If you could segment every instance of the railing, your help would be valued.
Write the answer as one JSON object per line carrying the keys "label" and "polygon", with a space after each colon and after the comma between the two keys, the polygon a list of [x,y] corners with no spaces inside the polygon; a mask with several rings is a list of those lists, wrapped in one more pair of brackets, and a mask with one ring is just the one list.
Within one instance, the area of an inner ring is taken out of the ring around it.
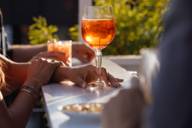
{"label": "railing", "polygon": [[137,71],[139,70],[139,66],[141,62],[141,56],[137,55],[120,55],[118,56],[105,56],[105,58],[109,59],[118,64],[127,70],[132,71]]}

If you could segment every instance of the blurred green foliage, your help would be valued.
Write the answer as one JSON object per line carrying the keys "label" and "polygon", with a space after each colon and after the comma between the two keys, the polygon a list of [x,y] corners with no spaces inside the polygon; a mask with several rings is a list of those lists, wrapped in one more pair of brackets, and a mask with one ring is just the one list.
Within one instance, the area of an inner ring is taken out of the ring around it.
{"label": "blurred green foliage", "polygon": [[[167,6],[169,0],[95,0],[95,4],[98,5],[112,5],[116,21],[117,30],[116,31],[116,36],[112,43],[106,48],[103,50],[104,54],[109,54],[113,55],[122,54],[120,55],[127,54],[138,54],[141,48],[150,47],[154,47],[158,44],[159,40],[160,34],[162,31],[162,18]],[[77,39],[78,32],[77,27],[74,27],[70,28],[70,32],[73,39]]]}
{"label": "blurred green foliage", "polygon": [[55,34],[58,30],[57,26],[53,25],[48,25],[47,21],[44,17],[38,16],[40,17],[35,17],[33,18],[34,24],[30,25],[29,28],[28,37],[31,44],[38,44],[47,43],[47,41],[58,39],[58,36]]}
{"label": "blurred green foliage", "polygon": [[80,38],[78,37],[79,35],[78,31],[79,33],[78,29],[78,25],[76,25],[74,26],[69,28],[69,32],[71,39],[76,41]]}

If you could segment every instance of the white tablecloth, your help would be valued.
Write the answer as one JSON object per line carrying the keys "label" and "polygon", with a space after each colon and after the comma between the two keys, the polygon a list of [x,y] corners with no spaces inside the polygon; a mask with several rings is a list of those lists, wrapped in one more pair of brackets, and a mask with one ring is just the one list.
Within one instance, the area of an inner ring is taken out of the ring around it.
{"label": "white tablecloth", "polygon": [[[48,85],[43,87],[42,89],[46,108],[47,116],[48,114],[48,120],[50,127],[55,128],[97,128],[101,127],[99,118],[91,119],[92,118],[80,117],[70,117],[63,113],[60,109],[63,105],[74,103],[95,102],[107,102],[110,98],[114,96],[118,93],[119,89],[108,89],[101,91],[100,91],[99,95],[96,93],[91,92],[87,90],[79,88],[80,87],[71,87],[58,84],[51,84],[53,85]],[[109,72],[114,76],[125,80],[122,83],[122,88],[126,88],[130,86],[130,79],[133,72],[129,72],[124,69],[118,65],[108,60],[104,59],[103,61],[103,65],[107,70]]]}

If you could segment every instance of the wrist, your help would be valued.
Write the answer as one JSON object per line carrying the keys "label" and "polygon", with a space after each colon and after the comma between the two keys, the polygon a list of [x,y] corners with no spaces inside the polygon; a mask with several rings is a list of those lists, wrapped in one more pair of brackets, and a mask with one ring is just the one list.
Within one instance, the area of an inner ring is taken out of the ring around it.
{"label": "wrist", "polygon": [[70,70],[72,69],[65,66],[61,66],[59,67],[58,67],[53,75],[51,83],[52,82],[60,82],[67,79],[67,76],[68,72],[72,71]]}
{"label": "wrist", "polygon": [[27,85],[23,85],[20,90],[20,92],[22,92],[32,96],[34,99],[35,100],[39,99],[40,95],[40,90],[38,90],[32,86]]}
{"label": "wrist", "polygon": [[23,85],[24,86],[29,86],[35,89],[36,90],[40,90],[40,89],[42,85],[42,84],[39,80],[33,79],[29,79],[31,80],[26,80]]}

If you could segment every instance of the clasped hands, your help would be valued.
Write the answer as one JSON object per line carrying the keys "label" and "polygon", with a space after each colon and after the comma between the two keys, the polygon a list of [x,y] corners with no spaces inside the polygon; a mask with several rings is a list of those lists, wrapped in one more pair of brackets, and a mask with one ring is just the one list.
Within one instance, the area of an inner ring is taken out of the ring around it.
{"label": "clasped hands", "polygon": [[[97,77],[96,67],[92,65],[88,65],[77,68],[72,68],[67,66],[63,63],[60,62],[62,61],[58,61],[61,57],[61,53],[52,53],[44,52],[35,56],[31,61],[28,70],[28,74],[25,83],[26,84],[30,85],[31,84],[39,85],[39,87],[51,81],[54,82],[60,82],[65,80],[69,80],[73,82],[78,86],[84,88],[88,87],[90,82],[96,81]],[[84,45],[79,45],[78,43],[78,46],[74,48],[73,52],[75,52],[74,56],[81,60],[82,62],[86,62],[91,61],[94,57],[94,52],[90,49]],[[122,80],[114,77],[110,74],[103,68],[102,69],[101,78],[102,78],[107,86],[114,87],[119,87]]]}

